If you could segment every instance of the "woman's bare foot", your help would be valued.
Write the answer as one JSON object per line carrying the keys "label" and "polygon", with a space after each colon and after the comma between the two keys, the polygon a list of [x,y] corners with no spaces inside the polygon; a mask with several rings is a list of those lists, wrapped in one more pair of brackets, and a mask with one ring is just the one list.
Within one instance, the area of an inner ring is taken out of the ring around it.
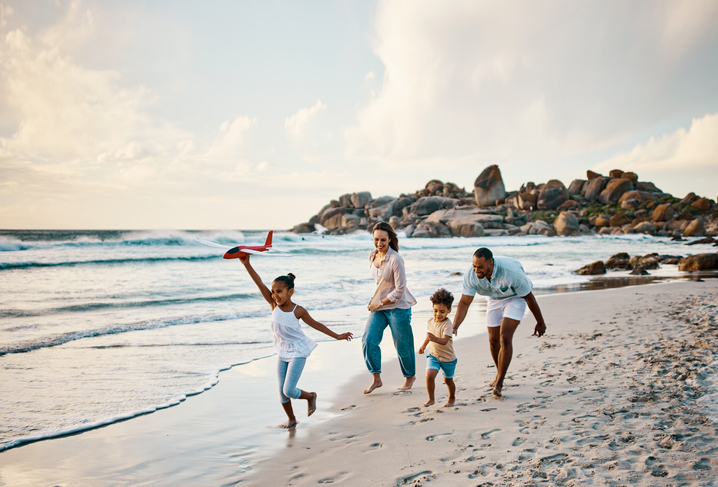
{"label": "woman's bare foot", "polygon": [[445,407],[453,407],[455,404],[455,398],[449,398],[444,406]]}
{"label": "woman's bare foot", "polygon": [[285,423],[280,425],[279,427],[283,429],[290,429],[295,428],[298,423],[296,420],[297,419],[292,419],[290,420],[289,420]]}
{"label": "woman's bare foot", "polygon": [[382,387],[383,384],[380,378],[375,377],[370,387],[364,390],[364,394],[369,394],[374,390],[378,388]]}
{"label": "woman's bare foot", "polygon": [[415,375],[410,377],[406,377],[405,380],[404,384],[398,389],[401,390],[410,390],[414,383],[416,379]]}
{"label": "woman's bare foot", "polygon": [[308,411],[307,416],[310,416],[316,411],[317,393],[310,393],[312,396],[312,398],[308,400]]}
{"label": "woman's bare foot", "polygon": [[428,407],[436,403],[435,402],[434,400],[429,400],[423,404],[422,403],[422,407]]}

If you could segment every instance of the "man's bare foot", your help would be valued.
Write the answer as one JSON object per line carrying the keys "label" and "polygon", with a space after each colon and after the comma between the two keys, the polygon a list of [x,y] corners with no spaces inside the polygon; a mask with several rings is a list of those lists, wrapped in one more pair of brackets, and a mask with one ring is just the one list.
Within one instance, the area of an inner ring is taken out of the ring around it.
{"label": "man's bare foot", "polygon": [[285,423],[280,425],[279,427],[283,429],[290,429],[295,428],[298,423],[295,419],[291,419],[293,420],[289,420]]}
{"label": "man's bare foot", "polygon": [[496,384],[498,380],[498,376],[499,375],[495,376],[493,380],[489,383],[488,387],[491,388],[493,388]]}
{"label": "man's bare foot", "polygon": [[380,379],[375,378],[370,387],[364,390],[364,394],[369,394],[374,390],[378,388],[382,387],[383,383]]}
{"label": "man's bare foot", "polygon": [[444,406],[445,407],[453,407],[455,404],[455,398],[449,398]]}
{"label": "man's bare foot", "polygon": [[497,397],[498,398],[502,397],[502,393],[501,393],[503,385],[501,384],[496,384],[493,389],[492,392],[493,396]]}
{"label": "man's bare foot", "polygon": [[398,389],[401,390],[409,390],[412,388],[414,381],[415,383],[416,377],[414,376],[410,377],[406,377],[405,380],[404,384]]}
{"label": "man's bare foot", "polygon": [[429,400],[423,404],[422,403],[422,407],[428,407],[436,403],[435,402],[434,400]]}
{"label": "man's bare foot", "polygon": [[308,400],[308,411],[307,416],[310,416],[316,411],[317,393],[311,393],[312,395],[312,399]]}

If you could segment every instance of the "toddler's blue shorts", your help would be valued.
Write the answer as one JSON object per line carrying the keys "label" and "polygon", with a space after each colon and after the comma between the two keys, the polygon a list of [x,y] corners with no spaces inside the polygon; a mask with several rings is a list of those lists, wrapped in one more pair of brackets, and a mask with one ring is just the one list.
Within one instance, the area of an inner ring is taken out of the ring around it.
{"label": "toddler's blue shorts", "polygon": [[458,358],[454,360],[450,362],[443,362],[439,361],[436,357],[430,354],[427,354],[427,370],[432,369],[437,371],[441,370],[446,378],[449,379],[453,378]]}

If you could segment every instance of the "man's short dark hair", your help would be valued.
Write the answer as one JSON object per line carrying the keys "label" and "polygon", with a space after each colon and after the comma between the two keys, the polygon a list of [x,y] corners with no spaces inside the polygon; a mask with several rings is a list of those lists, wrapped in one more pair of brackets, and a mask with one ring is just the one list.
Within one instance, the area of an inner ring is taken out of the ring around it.
{"label": "man's short dark hair", "polygon": [[479,258],[483,258],[489,261],[493,259],[493,255],[491,251],[487,248],[480,248],[474,253],[474,257]]}

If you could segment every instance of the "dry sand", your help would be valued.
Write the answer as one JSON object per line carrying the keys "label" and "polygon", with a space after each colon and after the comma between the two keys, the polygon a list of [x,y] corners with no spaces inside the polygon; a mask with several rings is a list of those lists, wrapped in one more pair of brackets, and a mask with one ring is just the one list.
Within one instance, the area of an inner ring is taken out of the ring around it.
{"label": "dry sand", "polygon": [[[718,402],[716,372],[718,368],[718,279],[648,285],[627,288],[542,296],[538,298],[549,327],[544,338],[531,337],[534,321],[529,314],[516,333],[514,358],[501,400],[493,398],[487,384],[494,374],[485,334],[468,336],[483,330],[475,302],[455,344],[459,360],[456,373],[457,403],[454,408],[441,408],[447,397],[446,386],[437,377],[437,406],[421,408],[426,399],[423,356],[417,356],[418,381],[410,393],[395,390],[402,382],[395,359],[384,364],[384,387],[367,396],[360,393],[371,381],[361,359],[360,343],[323,342],[310,359],[299,386],[319,392],[319,411],[288,433],[275,427],[284,420],[277,398],[273,356],[221,374],[218,386],[176,407],[70,437],[38,442],[0,453],[0,486],[49,485],[257,485],[264,486],[334,484],[351,486],[388,485],[718,485]],[[416,342],[421,343],[429,308],[423,301],[415,308],[414,327]],[[385,358],[393,357],[388,333],[384,341]],[[301,412],[305,405],[297,401],[294,411]]]}
{"label": "dry sand", "polygon": [[[337,410],[351,411],[340,419],[313,427],[311,433],[272,459],[262,462],[249,477],[250,485],[309,485],[330,483],[349,486],[394,485],[718,485],[718,427],[716,410],[703,410],[698,401],[706,395],[717,370],[718,321],[717,312],[718,280],[651,285],[606,291],[542,296],[539,301],[550,328],[542,339],[530,336],[534,321],[528,316],[515,337],[515,355],[502,399],[494,399],[486,383],[495,375],[484,336],[457,341],[457,407],[419,407],[426,400],[425,387],[418,382],[411,394],[399,393],[391,387],[401,383],[394,366],[389,368],[385,387],[366,397],[359,393],[369,378],[345,388],[345,400],[336,405]],[[437,404],[443,404],[447,395],[445,385],[437,380]]]}

